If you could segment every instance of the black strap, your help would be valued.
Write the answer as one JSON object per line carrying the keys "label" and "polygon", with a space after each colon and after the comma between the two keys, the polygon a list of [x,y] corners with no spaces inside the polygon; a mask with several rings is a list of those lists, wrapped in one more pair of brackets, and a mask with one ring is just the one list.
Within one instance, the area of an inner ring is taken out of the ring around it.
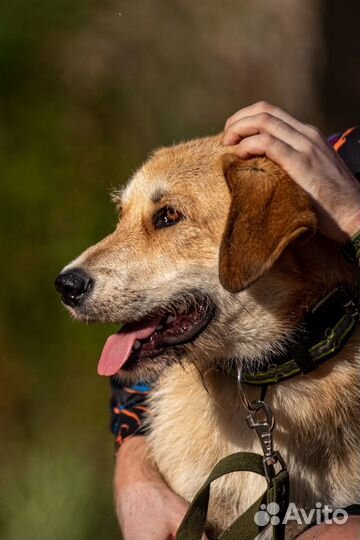
{"label": "black strap", "polygon": [[354,504],[347,506],[344,510],[350,515],[360,515],[360,504]]}
{"label": "black strap", "polygon": [[307,347],[305,346],[303,342],[299,342],[289,347],[291,351],[293,357],[300,369],[303,374],[309,373],[317,367],[312,358]]}

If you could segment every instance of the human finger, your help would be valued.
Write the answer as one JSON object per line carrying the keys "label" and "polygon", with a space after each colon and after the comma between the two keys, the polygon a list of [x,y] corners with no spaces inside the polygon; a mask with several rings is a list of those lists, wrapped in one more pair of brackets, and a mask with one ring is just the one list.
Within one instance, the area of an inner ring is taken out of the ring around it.
{"label": "human finger", "polygon": [[300,156],[299,152],[283,141],[273,136],[266,133],[262,133],[251,136],[244,139],[236,146],[231,150],[241,158],[246,159],[255,156],[265,155],[272,160],[289,173],[290,164],[294,162],[295,159],[299,160]]}
{"label": "human finger", "polygon": [[260,101],[245,107],[237,111],[227,119],[224,129],[225,133],[233,123],[245,117],[264,113],[269,114],[281,120],[307,137],[314,142],[320,143],[320,141],[326,144],[326,140],[322,133],[314,126],[301,122],[282,109],[265,101]]}
{"label": "human finger", "polygon": [[234,145],[240,142],[243,138],[255,135],[261,133],[267,133],[278,138],[287,144],[292,146],[298,150],[306,150],[311,143],[307,137],[292,126],[280,119],[268,113],[260,113],[255,115],[244,117],[230,124],[224,134],[223,144],[228,145]]}

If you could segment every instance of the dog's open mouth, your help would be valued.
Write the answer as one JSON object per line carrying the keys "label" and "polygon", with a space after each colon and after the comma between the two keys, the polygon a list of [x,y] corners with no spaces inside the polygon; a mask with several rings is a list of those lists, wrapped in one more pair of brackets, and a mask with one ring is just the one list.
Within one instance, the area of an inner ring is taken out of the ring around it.
{"label": "dog's open mouth", "polygon": [[178,307],[168,311],[159,313],[135,322],[125,324],[119,332],[109,337],[106,342],[101,355],[98,366],[99,375],[111,376],[115,374],[121,369],[126,369],[127,365],[133,365],[134,361],[140,361],[144,358],[153,358],[163,353],[167,347],[173,347],[193,341],[208,325],[214,314],[214,305],[209,298],[201,298],[189,303],[178,304]]}

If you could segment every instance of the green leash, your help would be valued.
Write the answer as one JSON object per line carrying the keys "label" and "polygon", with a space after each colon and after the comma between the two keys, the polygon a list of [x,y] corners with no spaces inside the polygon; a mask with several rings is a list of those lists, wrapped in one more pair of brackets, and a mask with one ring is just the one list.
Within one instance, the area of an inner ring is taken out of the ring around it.
{"label": "green leash", "polygon": [[[274,503],[278,505],[275,519],[273,518],[271,523],[273,540],[285,540],[285,527],[283,520],[289,504],[289,475],[284,461],[279,453],[273,449],[272,433],[275,423],[272,411],[268,404],[262,400],[256,400],[249,402],[241,384],[241,376],[239,371],[238,376],[238,385],[240,397],[249,414],[246,418],[247,423],[250,429],[254,429],[262,447],[263,456],[254,453],[244,452],[235,453],[221,460],[215,467],[193,500],[176,535],[176,540],[201,540],[202,534],[205,532],[210,494],[210,486],[213,481],[225,475],[235,472],[251,472],[265,477],[268,485],[267,490],[215,540],[253,540],[268,524],[258,524],[255,515],[262,510],[267,515],[264,511],[267,505]],[[275,466],[280,467],[279,471],[275,473]]]}
{"label": "green leash", "polygon": [[[190,506],[176,535],[176,540],[201,540],[202,535],[205,531],[210,493],[210,486],[213,481],[227,474],[243,471],[256,473],[264,477],[268,477],[268,468],[264,464],[263,457],[256,453],[238,452],[223,459],[216,465],[206,481],[196,495]],[[282,522],[288,506],[289,490],[289,476],[286,468],[282,468],[277,474],[273,474],[268,480],[268,488],[235,522],[222,533],[217,540],[253,540],[266,526],[257,525],[254,519],[255,514],[259,511],[261,505],[267,505],[274,502],[279,505],[278,519],[276,524],[272,525],[273,531],[273,540],[284,540],[285,528]]]}

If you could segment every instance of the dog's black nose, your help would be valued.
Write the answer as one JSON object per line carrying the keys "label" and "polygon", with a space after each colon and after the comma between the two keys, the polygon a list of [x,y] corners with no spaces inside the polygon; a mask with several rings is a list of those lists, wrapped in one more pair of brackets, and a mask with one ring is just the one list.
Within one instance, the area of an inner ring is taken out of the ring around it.
{"label": "dog's black nose", "polygon": [[56,278],[55,285],[56,290],[61,294],[63,302],[68,305],[73,307],[78,305],[84,298],[86,294],[90,292],[94,281],[89,277],[85,271],[80,268],[76,268],[62,273]]}

